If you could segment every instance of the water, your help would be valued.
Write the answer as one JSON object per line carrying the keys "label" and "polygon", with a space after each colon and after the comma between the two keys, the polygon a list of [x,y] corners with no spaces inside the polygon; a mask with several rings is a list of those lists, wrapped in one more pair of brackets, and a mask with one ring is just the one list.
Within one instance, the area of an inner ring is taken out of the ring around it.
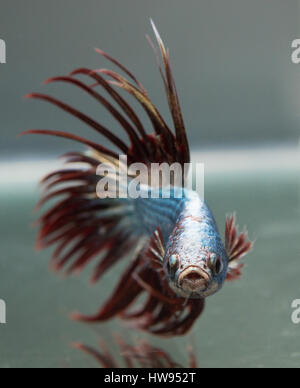
{"label": "water", "polygon": [[[207,300],[207,306],[203,315],[197,322],[192,333],[186,337],[167,340],[148,337],[154,345],[159,345],[172,353],[176,361],[186,364],[186,344],[195,343],[200,367],[300,367],[300,325],[294,325],[291,320],[291,302],[300,298],[300,247],[299,240],[300,222],[299,189],[299,172],[297,168],[264,171],[258,170],[206,174],[206,199],[213,211],[223,233],[225,213],[236,211],[240,225],[247,224],[251,238],[256,239],[255,249],[248,259],[241,281],[227,284],[222,291]],[[6,184],[2,182],[0,196],[0,237],[1,245],[0,268],[0,299],[5,299],[7,306],[7,325],[0,325],[0,368],[21,367],[98,367],[94,361],[70,346],[75,340],[95,346],[100,335],[112,346],[112,332],[120,332],[130,338],[145,338],[144,334],[129,332],[116,321],[98,326],[88,326],[70,321],[67,314],[78,310],[85,313],[95,312],[110,290],[112,280],[116,280],[119,272],[112,272],[105,277],[102,282],[94,287],[88,286],[88,272],[78,278],[63,279],[50,273],[47,268],[50,252],[35,253],[33,246],[35,231],[31,224],[35,217],[32,210],[38,195],[35,184],[29,183],[18,186],[11,182]]]}

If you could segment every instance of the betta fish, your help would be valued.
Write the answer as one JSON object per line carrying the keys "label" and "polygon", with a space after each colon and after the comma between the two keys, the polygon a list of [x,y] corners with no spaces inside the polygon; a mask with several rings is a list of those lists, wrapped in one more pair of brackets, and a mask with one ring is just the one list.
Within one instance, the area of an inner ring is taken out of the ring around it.
{"label": "betta fish", "polygon": [[[246,230],[239,233],[234,216],[226,217],[224,243],[220,235],[212,212],[198,193],[175,182],[153,188],[144,183],[140,187],[144,194],[156,192],[156,196],[148,195],[135,198],[108,198],[97,189],[100,179],[110,179],[122,185],[121,174],[99,173],[98,167],[102,164],[120,168],[120,155],[125,155],[129,164],[142,163],[150,174],[152,164],[177,164],[183,168],[190,163],[190,151],[182,113],[170,63],[170,56],[154,24],[152,24],[159,51],[148,36],[149,42],[154,50],[165,90],[173,124],[169,126],[153,103],[141,82],[122,64],[101,50],[95,50],[120,70],[122,75],[113,70],[80,68],[67,75],[48,79],[46,83],[66,83],[72,85],[102,105],[125,132],[128,142],[123,140],[99,122],[64,102],[48,95],[34,93],[26,97],[46,101],[75,117],[109,141],[114,148],[106,147],[102,144],[74,134],[55,130],[28,130],[25,134],[49,135],[72,140],[88,147],[88,151],[67,153],[63,157],[69,166],[46,176],[42,182],[45,186],[45,194],[39,203],[39,207],[56,198],[56,203],[45,212],[39,220],[38,249],[56,245],[51,264],[55,270],[64,270],[66,274],[79,273],[88,264],[94,261],[95,265],[91,281],[96,282],[110,269],[123,260],[129,263],[112,291],[111,295],[96,314],[92,316],[77,314],[72,318],[87,322],[103,322],[115,317],[128,321],[132,327],[157,335],[168,336],[182,335],[188,332],[203,311],[206,298],[220,290],[226,280],[239,279],[243,265],[240,259],[251,250],[252,244],[248,239]],[[148,117],[152,129],[151,133],[134,109],[119,91],[127,93],[139,104]],[[132,181],[136,177],[128,172],[128,179]]]}

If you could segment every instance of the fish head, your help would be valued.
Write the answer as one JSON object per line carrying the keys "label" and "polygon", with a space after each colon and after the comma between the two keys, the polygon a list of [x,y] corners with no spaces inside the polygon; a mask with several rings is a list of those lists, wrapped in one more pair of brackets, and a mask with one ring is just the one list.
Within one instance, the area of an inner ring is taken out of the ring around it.
{"label": "fish head", "polygon": [[210,249],[207,247],[199,246],[196,248],[192,244],[185,247],[172,247],[167,253],[164,260],[166,273],[171,289],[180,297],[196,299],[205,298],[216,293],[222,287],[226,277],[228,263],[228,259],[224,249]]}

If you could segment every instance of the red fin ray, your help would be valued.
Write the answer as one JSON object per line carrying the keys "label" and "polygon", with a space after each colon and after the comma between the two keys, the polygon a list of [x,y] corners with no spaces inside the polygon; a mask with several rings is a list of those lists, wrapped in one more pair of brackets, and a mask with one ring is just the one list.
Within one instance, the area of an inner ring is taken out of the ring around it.
{"label": "red fin ray", "polygon": [[103,51],[103,50],[96,48],[95,51],[99,54],[104,57],[117,66],[121,70],[129,76],[143,92],[144,94],[148,94],[147,93],[141,82],[137,80],[137,79],[128,69],[115,59]]}
{"label": "red fin ray", "polygon": [[85,145],[103,154],[108,155],[116,159],[118,159],[118,154],[115,153],[115,152],[103,147],[97,143],[88,140],[79,136],[74,135],[66,132],[61,131],[49,130],[45,130],[36,129],[32,130],[25,131],[20,135],[27,135],[31,134],[42,135],[47,135],[52,136],[59,137],[75,141]]}
{"label": "red fin ray", "polygon": [[115,89],[102,77],[94,70],[92,70],[85,68],[81,68],[73,71],[70,75],[73,76],[82,74],[86,75],[90,77],[97,82],[97,85],[101,85],[108,93],[114,100],[124,112],[136,127],[138,131],[146,143],[147,141],[147,135],[142,123],[135,112],[131,107]]}
{"label": "red fin ray", "polygon": [[226,218],[225,233],[225,246],[229,260],[227,279],[231,281],[234,280],[239,279],[241,275],[241,271],[244,265],[241,260],[246,254],[250,252],[253,246],[253,242],[248,241],[248,234],[246,230],[240,233],[239,233],[235,215]]}
{"label": "red fin ray", "polygon": [[155,106],[151,101],[147,95],[146,95],[120,75],[110,70],[104,69],[100,69],[99,72],[108,76],[115,80],[117,82],[110,82],[111,85],[117,86],[125,90],[135,98],[142,106],[145,110],[153,124],[155,130],[158,135],[162,135],[168,140],[172,140],[173,143],[175,139],[174,136]]}
{"label": "red fin ray", "polygon": [[[172,116],[175,129],[176,133],[176,138],[179,149],[182,148],[182,160],[190,161],[190,154],[188,142],[183,118],[178,95],[170,63],[169,53],[166,49],[158,31],[153,21],[151,21],[154,32],[158,43],[163,61],[165,73],[164,75],[163,72],[159,63],[159,67],[165,87],[170,110]],[[149,40],[156,53],[155,48],[150,38]],[[158,62],[160,63],[157,53],[156,55]]]}
{"label": "red fin ray", "polygon": [[128,153],[128,146],[110,131],[93,119],[78,110],[63,102],[51,96],[37,93],[33,93],[29,95],[28,94],[27,98],[37,99],[46,101],[58,107],[64,111],[77,118],[88,125],[100,134],[107,138],[109,140],[123,152],[126,154]]}
{"label": "red fin ray", "polygon": [[139,153],[140,157],[145,158],[146,156],[146,150],[144,144],[140,141],[138,136],[135,130],[127,120],[119,113],[117,109],[115,109],[113,105],[108,102],[104,97],[91,88],[80,81],[76,79],[71,77],[66,76],[64,77],[55,77],[48,80],[47,83],[56,82],[64,82],[72,84],[83,90],[94,98],[111,113],[111,114],[119,123],[123,128],[127,134],[130,140],[133,147],[133,151]]}

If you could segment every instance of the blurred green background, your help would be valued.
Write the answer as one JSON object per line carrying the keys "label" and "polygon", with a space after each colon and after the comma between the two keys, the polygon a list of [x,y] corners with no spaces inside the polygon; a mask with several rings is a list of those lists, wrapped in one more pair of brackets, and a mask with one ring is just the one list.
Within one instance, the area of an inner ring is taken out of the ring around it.
{"label": "blurred green background", "polygon": [[254,144],[258,142],[297,141],[299,137],[299,85],[300,67],[291,63],[291,42],[299,36],[299,2],[295,0],[284,2],[277,0],[188,0],[184,2],[177,0],[106,0],[38,0],[1,0],[0,25],[0,37],[7,42],[7,64],[0,67],[1,128],[0,153],[11,158],[12,154],[57,152],[65,149],[66,145],[61,140],[46,142],[40,138],[15,141],[16,134],[23,128],[48,128],[71,129],[80,133],[93,132],[75,120],[52,107],[38,101],[30,102],[23,101],[23,96],[32,91],[55,93],[93,116],[102,120],[106,125],[115,126],[115,122],[90,98],[70,86],[59,85],[41,86],[42,81],[54,75],[66,75],[75,68],[83,66],[91,68],[106,67],[109,63],[94,52],[94,47],[99,47],[116,57],[142,80],[154,101],[164,115],[168,117],[167,107],[160,78],[152,51],[145,38],[145,34],[152,34],[149,18],[153,18],[170,50],[172,63],[188,130],[193,145]]}
{"label": "blurred green background", "polygon": [[119,273],[117,268],[106,276],[101,283],[92,288],[88,286],[88,271],[83,277],[64,280],[50,273],[46,267],[51,252],[35,253],[34,248],[35,230],[32,224],[37,215],[31,210],[39,196],[37,184],[40,177],[56,165],[55,158],[61,153],[75,148],[67,141],[34,137],[15,139],[20,131],[32,128],[56,129],[70,131],[98,140],[91,130],[71,117],[44,103],[24,100],[25,93],[33,91],[59,96],[119,133],[119,129],[106,113],[90,98],[70,86],[56,85],[41,86],[41,82],[53,75],[65,75],[77,67],[107,67],[108,63],[93,51],[94,47],[99,47],[116,57],[137,75],[164,116],[170,118],[152,51],[145,38],[145,34],[152,34],[148,18],[153,18],[171,52],[171,59],[193,152],[193,158],[205,163],[206,171],[205,195],[223,232],[226,213],[236,210],[240,224],[247,224],[251,238],[256,239],[255,249],[249,258],[243,279],[235,284],[227,284],[223,291],[208,300],[206,311],[189,337],[171,340],[150,339],[171,352],[176,360],[185,364],[185,346],[194,342],[201,367],[300,367],[300,327],[291,323],[291,302],[300,298],[299,279],[300,266],[299,229],[299,189],[300,67],[291,62],[291,42],[299,36],[299,1],[261,0],[188,0],[184,2],[175,0],[110,0],[26,0],[0,0],[0,38],[5,40],[7,47],[7,63],[0,66],[0,298],[7,302],[7,325],[0,325],[0,367],[90,367],[97,366],[91,359],[70,347],[71,342],[79,341],[96,346],[100,335],[111,345],[111,333],[119,331],[133,339],[145,336],[128,330],[115,322],[98,326],[87,326],[69,321],[68,314],[77,310],[87,313],[94,313],[110,290]]}

